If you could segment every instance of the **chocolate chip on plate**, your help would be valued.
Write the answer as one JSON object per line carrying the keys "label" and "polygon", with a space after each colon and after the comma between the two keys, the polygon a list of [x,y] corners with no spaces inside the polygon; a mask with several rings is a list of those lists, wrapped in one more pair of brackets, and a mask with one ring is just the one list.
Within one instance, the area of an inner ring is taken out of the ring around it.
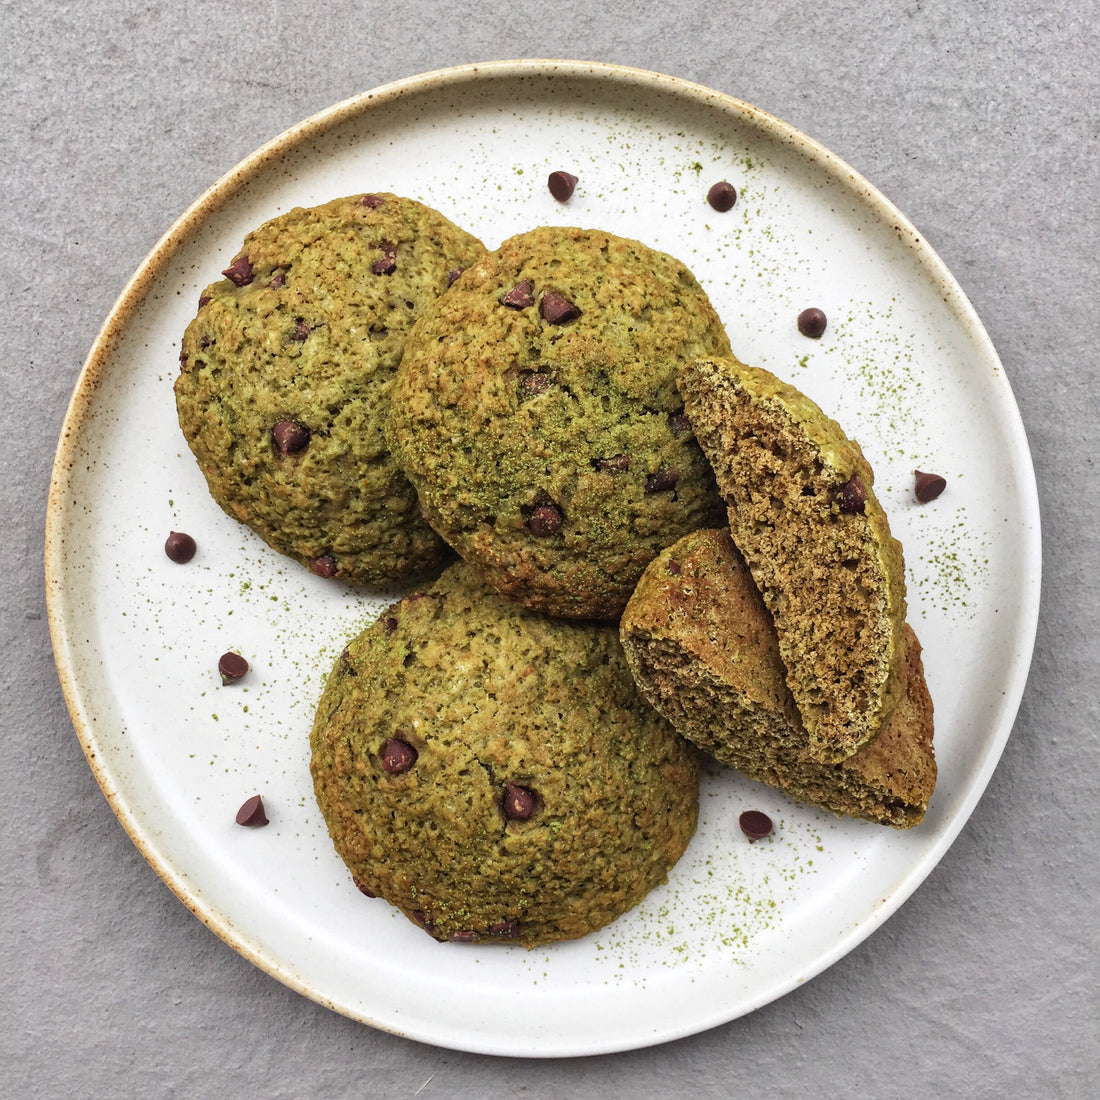
{"label": "chocolate chip on plate", "polygon": [[797,327],[801,334],[810,338],[819,339],[827,329],[827,317],[821,309],[814,307],[803,310],[799,315],[797,321]]}
{"label": "chocolate chip on plate", "polygon": [[412,768],[418,759],[418,752],[414,747],[405,741],[398,738],[388,738],[383,748],[381,760],[383,770],[389,774],[401,774]]}
{"label": "chocolate chip on plate", "polygon": [[713,209],[719,212],[727,212],[736,204],[737,192],[733,185],[724,180],[711,185],[707,194],[707,200]]}
{"label": "chocolate chip on plate", "polygon": [[768,815],[758,810],[749,810],[741,813],[739,817],[739,826],[750,842],[765,838],[773,832],[773,822]]}
{"label": "chocolate chip on plate", "polygon": [[194,538],[188,534],[180,532],[172,531],[167,538],[164,545],[165,554],[174,562],[182,564],[189,562],[195,555],[197,548]]}
{"label": "chocolate chip on plate", "polygon": [[249,665],[246,659],[237,653],[230,651],[223,654],[218,660],[218,669],[223,685],[228,685],[236,682],[243,678],[249,670]]}
{"label": "chocolate chip on plate", "polygon": [[559,508],[551,504],[537,506],[533,511],[528,521],[528,528],[535,537],[541,538],[555,536],[561,531],[563,524],[563,514]]}
{"label": "chocolate chip on plate", "polygon": [[242,287],[250,284],[254,277],[252,264],[247,256],[241,256],[233,261],[231,265],[222,271],[223,275],[237,286]]}
{"label": "chocolate chip on plate", "polygon": [[517,283],[501,297],[502,304],[509,308],[516,309],[522,309],[527,308],[534,304],[534,282],[530,279],[524,279]]}
{"label": "chocolate chip on plate", "polygon": [[288,420],[283,420],[276,423],[272,429],[272,436],[276,447],[281,454],[288,455],[298,453],[307,447],[311,438],[311,434],[308,428],[296,421]]}
{"label": "chocolate chip on plate", "polygon": [[573,194],[577,183],[577,176],[564,171],[553,171],[548,178],[548,187],[553,197],[560,202],[566,202]]}
{"label": "chocolate chip on plate", "polygon": [[239,825],[249,827],[257,827],[266,826],[269,822],[265,812],[262,796],[258,794],[246,800],[237,812],[235,821]]}
{"label": "chocolate chip on plate", "polygon": [[936,474],[914,470],[915,480],[914,487],[917,500],[921,503],[927,503],[937,498],[944,490],[946,486],[945,478]]}
{"label": "chocolate chip on plate", "polygon": [[853,474],[847,482],[837,488],[834,492],[834,498],[841,511],[848,514],[860,514],[865,511],[866,491],[861,478],[858,474]]}
{"label": "chocolate chip on plate", "polygon": [[555,291],[547,291],[542,297],[540,303],[540,314],[548,322],[552,324],[564,324],[574,320],[581,316],[582,312],[578,306],[567,297]]}
{"label": "chocolate chip on plate", "polygon": [[528,820],[536,810],[537,800],[535,793],[526,787],[513,784],[506,784],[502,800],[502,809],[505,817],[509,820]]}

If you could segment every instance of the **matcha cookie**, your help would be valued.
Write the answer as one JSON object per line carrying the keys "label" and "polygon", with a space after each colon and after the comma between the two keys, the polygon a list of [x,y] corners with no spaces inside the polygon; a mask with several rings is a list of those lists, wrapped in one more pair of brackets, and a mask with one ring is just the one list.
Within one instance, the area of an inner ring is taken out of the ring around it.
{"label": "matcha cookie", "polygon": [[362,893],[387,899],[439,941],[539,944],[583,936],[617,918],[665,879],[693,836],[699,810],[696,751],[642,700],[634,687],[614,627],[573,623],[528,611],[480,585],[465,562],[450,566],[433,586],[392,606],[348,647],[335,664],[318,707],[310,741],[316,797],[336,848]]}
{"label": "matcha cookie", "polygon": [[375,585],[410,576],[442,561],[449,551],[420,515],[415,493],[390,456],[383,432],[392,381],[410,328],[424,306],[445,291],[460,269],[476,261],[484,250],[477,240],[422,204],[387,193],[342,198],[311,209],[294,209],[251,232],[222,280],[204,290],[197,314],[184,333],[175,394],[180,425],[218,504],[275,548],[320,574]]}
{"label": "matcha cookie", "polygon": [[674,382],[677,371],[693,356],[728,353],[727,336],[704,291],[682,263],[642,244],[593,229],[541,228],[512,238],[465,271],[452,290],[426,310],[410,336],[394,388],[389,439],[433,526],[495,590],[534,609],[571,618],[616,618],[648,561],[682,535],[722,516],[712,472],[693,437]]}
{"label": "matcha cookie", "polygon": [[873,473],[859,446],[808,397],[763,369],[748,367],[733,358],[707,358],[691,364],[678,378],[686,412],[713,467],[727,506],[732,539],[744,557],[774,621],[787,682],[809,736],[810,751],[819,761],[834,762],[851,755],[880,729],[901,697],[904,658],[905,580],[902,550],[873,491]]}
{"label": "matcha cookie", "polygon": [[933,707],[923,674],[920,643],[908,625],[904,630],[903,696],[880,731],[858,751],[839,763],[821,763],[810,754],[808,737],[789,690],[772,619],[727,529],[694,532],[661,554],[646,570],[619,624],[626,658],[642,694],[690,741],[751,778],[779,788],[795,799],[836,813],[909,829],[923,819],[937,775],[933,744]]}

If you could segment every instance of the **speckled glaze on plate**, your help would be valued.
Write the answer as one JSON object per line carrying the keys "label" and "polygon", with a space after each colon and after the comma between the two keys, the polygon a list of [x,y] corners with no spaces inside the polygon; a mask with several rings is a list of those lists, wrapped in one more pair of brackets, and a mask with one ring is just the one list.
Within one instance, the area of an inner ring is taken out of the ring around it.
{"label": "speckled glaze on plate", "polygon": [[[45,546],[49,615],[59,673],[79,739],[105,795],[139,849],[184,903],[237,951],[294,989],[349,1016],[394,1033],[456,1049],[522,1056],[582,1055],[641,1047],[708,1029],[775,999],[842,957],[893,913],[942,857],[980,799],[1011,730],[1030,663],[1039,600],[1040,534],[1034,474],[1020,417],[994,348],[953,277],[905,218],[850,167],[786,124],[726,95],[667,76],[592,63],[533,60],[458,67],[391,84],[330,108],[264,146],[201,196],[164,237],[127,285],[92,349],[71,401],[53,472]],[[248,229],[282,211],[362,190],[388,190],[426,201],[490,245],[541,223],[605,228],[675,255],[693,269],[724,319],[736,354],[800,386],[862,443],[907,561],[911,621],[921,638],[936,712],[940,780],[925,824],[907,834],[829,817],[717,769],[704,778],[700,830],[668,882],[604,932],[548,949],[437,944],[384,904],[357,893],[332,849],[311,793],[307,731],[331,661],[393,593],[366,594],[311,575],[267,548],[214,505],[176,426],[172,393],[180,338],[202,288],[228,263]],[[743,809],[765,810],[777,824],[772,837],[750,844],[736,825]],[[937,501],[919,506],[912,493],[915,468],[944,474],[948,488]],[[192,533],[200,549],[190,564],[175,565],[162,550],[171,529]],[[216,662],[227,649],[245,654],[252,669],[239,683],[222,687]],[[262,793],[271,824],[255,830],[234,824],[239,805]],[[819,341],[799,335],[795,318],[808,305],[824,309],[830,325]],[[705,202],[709,185],[725,178],[740,192],[733,210],[719,214]],[[579,185],[566,205],[555,201],[545,183],[552,170],[575,173]]]}

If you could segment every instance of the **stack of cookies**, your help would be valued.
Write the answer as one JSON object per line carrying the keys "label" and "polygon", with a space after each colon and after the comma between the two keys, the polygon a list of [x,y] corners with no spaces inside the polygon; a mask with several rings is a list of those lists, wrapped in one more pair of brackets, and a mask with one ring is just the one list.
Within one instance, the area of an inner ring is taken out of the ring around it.
{"label": "stack of cookies", "polygon": [[438,940],[538,944],[585,935],[621,915],[667,877],[697,826],[699,750],[807,803],[904,828],[921,820],[934,781],[930,706],[916,638],[906,625],[902,557],[873,491],[873,476],[858,447],[800,393],[734,359],[723,324],[692,273],[673,257],[606,231],[541,227],[508,239],[494,252],[423,204],[380,192],[290,212],[251,233],[221,281],[206,289],[184,339],[176,395],[181,427],[220,506],[318,575],[372,586],[434,574],[347,645],[331,673],[311,731],[314,788],[336,849],[364,894],[384,897]]}

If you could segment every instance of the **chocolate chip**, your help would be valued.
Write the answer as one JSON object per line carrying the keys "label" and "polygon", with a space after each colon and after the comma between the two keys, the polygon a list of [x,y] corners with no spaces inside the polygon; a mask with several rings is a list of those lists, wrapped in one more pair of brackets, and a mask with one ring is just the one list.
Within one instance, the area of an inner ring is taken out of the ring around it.
{"label": "chocolate chip", "polygon": [[773,823],[769,816],[761,811],[755,810],[749,810],[741,813],[739,817],[739,825],[742,831],[748,838],[750,842],[765,838],[773,832]]}
{"label": "chocolate chip", "polygon": [[341,652],[339,659],[339,667],[343,675],[357,676],[358,674],[354,666],[349,649],[346,646]]}
{"label": "chocolate chip", "polygon": [[560,202],[566,202],[574,192],[577,181],[576,176],[564,171],[553,171],[548,178],[548,187],[553,197]]}
{"label": "chocolate chip", "polygon": [[669,427],[675,438],[692,432],[692,427],[689,419],[684,412],[674,413],[669,415],[668,420]]}
{"label": "chocolate chip", "polygon": [[249,665],[246,659],[234,652],[225,652],[218,661],[218,669],[223,685],[228,685],[236,682],[243,678],[249,670]]}
{"label": "chocolate chip", "polygon": [[267,285],[271,289],[280,289],[286,284],[286,275],[282,271],[274,275]]}
{"label": "chocolate chip", "polygon": [[475,941],[477,935],[471,930],[463,930],[452,933],[451,942],[458,943],[471,943]]}
{"label": "chocolate chip", "polygon": [[456,268],[448,271],[448,287],[454,284],[454,283],[463,273],[465,269],[463,268]]}
{"label": "chocolate chip", "polygon": [[252,265],[247,256],[241,256],[233,261],[231,265],[222,271],[223,275],[237,286],[242,287],[250,284],[254,277]]}
{"label": "chocolate chip", "polygon": [[387,242],[382,244],[380,257],[371,264],[371,273],[378,275],[392,275],[396,270],[397,265],[396,258],[396,245]]}
{"label": "chocolate chip", "polygon": [[519,921],[515,919],[492,924],[487,930],[490,935],[501,938],[509,939],[513,939],[517,937],[519,932]]}
{"label": "chocolate chip", "polygon": [[381,761],[383,770],[389,774],[401,774],[411,769],[418,759],[418,752],[413,746],[400,739],[390,737],[383,746]]}
{"label": "chocolate chip", "polygon": [[311,572],[321,577],[330,578],[334,576],[337,571],[337,563],[335,558],[330,554],[325,554],[314,558],[309,561],[308,567]]}
{"label": "chocolate chip", "polygon": [[560,509],[553,504],[539,506],[534,509],[527,524],[533,536],[540,538],[556,536],[561,530],[563,525],[563,515]]}
{"label": "chocolate chip", "polygon": [[291,336],[291,340],[298,342],[304,342],[312,331],[314,331],[315,326],[311,325],[302,317],[295,318],[295,328]]}
{"label": "chocolate chip", "polygon": [[915,493],[917,500],[921,503],[928,503],[937,498],[944,490],[946,486],[946,479],[940,475],[914,470],[915,480]]}
{"label": "chocolate chip", "polygon": [[276,423],[271,430],[274,443],[279,452],[284,455],[289,455],[297,453],[305,449],[310,444],[311,434],[308,428],[298,422],[290,420],[283,420]]}
{"label": "chocolate chip", "polygon": [[385,200],[379,196],[374,194],[364,194],[359,201],[359,204],[371,209],[375,209],[383,205]]}
{"label": "chocolate chip", "polygon": [[265,826],[269,823],[261,796],[257,794],[246,800],[241,806],[237,812],[235,820],[238,825],[249,827],[260,827]]}
{"label": "chocolate chip", "polygon": [[597,470],[616,473],[628,471],[630,464],[630,456],[622,453],[609,457],[604,457],[593,459],[593,465]]}
{"label": "chocolate chip", "polygon": [[186,533],[171,531],[165,542],[164,549],[166,554],[173,562],[184,564],[190,561],[195,555],[197,548],[195,540]]}
{"label": "chocolate chip", "polygon": [[707,195],[707,200],[713,209],[719,212],[727,212],[735,205],[737,197],[737,191],[729,182],[723,180],[712,185],[709,189]]}
{"label": "chocolate chip", "polygon": [[518,387],[521,398],[528,398],[539,395],[547,390],[551,383],[551,375],[546,372],[536,372],[532,371],[523,373],[519,376]]}
{"label": "chocolate chip", "polygon": [[548,291],[543,294],[540,303],[540,312],[542,317],[551,324],[564,324],[574,320],[581,316],[582,312],[578,306],[565,296],[555,291]]}
{"label": "chocolate chip", "polygon": [[378,895],[367,887],[359,882],[355,882],[355,886],[360,893],[369,898],[376,898]]}
{"label": "chocolate chip", "polygon": [[199,296],[198,303],[198,308],[201,309],[206,305],[212,300],[210,296],[204,294]]}
{"label": "chocolate chip", "polygon": [[537,798],[534,792],[527,788],[513,784],[506,784],[502,800],[502,810],[506,819],[511,820],[528,820],[536,810]]}
{"label": "chocolate chip", "polygon": [[516,284],[502,296],[501,303],[511,309],[522,309],[527,308],[534,304],[534,282],[530,279],[525,279]]}
{"label": "chocolate chip", "polygon": [[679,474],[674,468],[662,467],[655,472],[647,476],[645,484],[645,494],[652,494],[670,490],[674,488],[678,482]]}
{"label": "chocolate chip", "polygon": [[812,307],[804,310],[798,315],[797,326],[801,334],[810,338],[819,339],[827,329],[827,319],[825,313],[820,308]]}
{"label": "chocolate chip", "polygon": [[396,631],[398,623],[396,618],[392,616],[388,616],[383,619],[383,627],[385,635],[390,636]]}
{"label": "chocolate chip", "polygon": [[848,514],[861,514],[865,511],[866,492],[862,479],[858,474],[853,474],[846,482],[834,491],[834,498],[841,511]]}
{"label": "chocolate chip", "polygon": [[680,575],[682,572],[682,568],[680,564],[673,560],[669,560],[666,567],[669,574],[676,576]]}

